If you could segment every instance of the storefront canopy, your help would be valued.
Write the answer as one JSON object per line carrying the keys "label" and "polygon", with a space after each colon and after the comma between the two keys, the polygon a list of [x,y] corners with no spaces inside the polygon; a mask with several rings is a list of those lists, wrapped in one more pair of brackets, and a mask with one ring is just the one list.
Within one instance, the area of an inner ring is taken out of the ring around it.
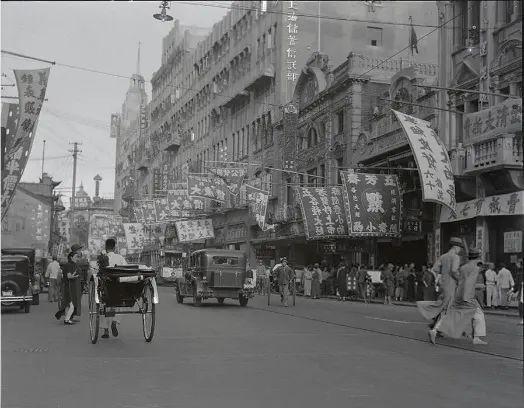
{"label": "storefront canopy", "polygon": [[524,215],[524,191],[517,191],[519,192],[480,198],[464,202],[457,203],[456,208],[457,210],[455,214],[448,207],[442,207],[440,223],[446,223],[464,220],[474,218],[478,216],[522,215]]}

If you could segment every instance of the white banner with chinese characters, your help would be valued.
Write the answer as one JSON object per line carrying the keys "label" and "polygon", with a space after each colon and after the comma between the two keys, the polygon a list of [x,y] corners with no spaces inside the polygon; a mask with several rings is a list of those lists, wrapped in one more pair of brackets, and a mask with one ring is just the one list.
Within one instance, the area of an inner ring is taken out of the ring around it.
{"label": "white banner with chinese characters", "polygon": [[454,178],[451,164],[446,147],[439,138],[435,131],[431,128],[430,123],[412,116],[393,110],[404,130],[406,134],[417,163],[422,187],[423,201],[433,202],[441,204],[455,210],[456,200]]}
{"label": "white banner with chinese characters", "polygon": [[262,231],[266,231],[275,227],[273,224],[266,224],[266,217],[267,207],[269,196],[269,192],[262,190],[246,184],[246,194],[247,200],[249,207],[257,222],[257,223]]}
{"label": "white banner with chinese characters", "polygon": [[15,135],[9,139],[9,146],[6,146],[5,159],[5,166],[2,167],[2,181],[1,190],[2,194],[1,203],[2,212],[1,217],[3,219],[13,198],[16,187],[22,176],[30,154],[36,131],[39,115],[42,108],[45,98],[50,68],[36,70],[14,70],[14,74],[16,79],[19,98],[19,116]]}
{"label": "white banner with chinese characters", "polygon": [[524,191],[517,192],[494,196],[490,196],[464,202],[457,203],[455,212],[445,207],[442,208],[440,219],[440,223],[445,223],[464,220],[481,216],[517,215],[524,215]]}
{"label": "white banner with chinese characters", "polygon": [[522,99],[508,99],[503,102],[487,109],[463,115],[463,141],[464,145],[470,145],[474,143],[492,138],[505,133],[513,133],[522,131]]}
{"label": "white banner with chinese characters", "polygon": [[510,231],[508,232],[504,232],[504,253],[522,253],[522,231]]}
{"label": "white banner with chinese characters", "polygon": [[146,243],[146,238],[144,230],[143,224],[139,223],[123,223],[125,234],[127,246],[127,250],[141,250]]}
{"label": "white banner with chinese characters", "polygon": [[247,174],[247,167],[235,167],[224,164],[223,166],[218,166],[216,165],[207,167],[207,170],[212,174],[218,177],[224,181],[230,193],[234,195],[238,195],[240,189]]}
{"label": "white banner with chinese characters", "polygon": [[226,186],[223,180],[214,175],[208,174],[189,173],[187,178],[188,194],[190,196],[195,196],[209,198],[219,202],[224,203],[226,199]]}
{"label": "white banner with chinese characters", "polygon": [[179,242],[189,242],[202,240],[207,239],[214,238],[214,231],[213,226],[212,219],[208,218],[206,219],[189,220],[179,221],[175,221],[176,230]]}

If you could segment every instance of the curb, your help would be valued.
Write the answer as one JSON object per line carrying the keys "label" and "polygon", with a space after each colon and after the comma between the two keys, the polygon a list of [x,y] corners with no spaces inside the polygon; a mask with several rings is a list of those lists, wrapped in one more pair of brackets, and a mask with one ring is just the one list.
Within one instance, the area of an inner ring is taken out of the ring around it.
{"label": "curb", "polygon": [[[483,309],[484,314],[489,315],[497,316],[512,317],[519,317],[517,308],[510,308],[510,310],[502,312]],[[392,304],[396,306],[416,307],[416,304],[412,303],[393,301]],[[321,296],[322,299],[338,300],[337,296],[328,295],[330,296]],[[383,302],[379,300],[370,300],[370,303],[378,304],[382,304]],[[363,300],[357,299],[358,300],[353,300],[350,302],[357,302],[364,303]],[[509,311],[514,309],[514,314]],[[298,294],[296,296],[304,296]]]}

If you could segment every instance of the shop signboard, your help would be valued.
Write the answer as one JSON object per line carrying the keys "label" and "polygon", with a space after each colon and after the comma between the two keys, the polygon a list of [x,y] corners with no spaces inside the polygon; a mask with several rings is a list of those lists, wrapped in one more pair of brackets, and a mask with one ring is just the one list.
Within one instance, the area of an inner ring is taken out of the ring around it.
{"label": "shop signboard", "polygon": [[504,253],[522,253],[522,231],[510,231],[504,233]]}
{"label": "shop signboard", "polygon": [[201,174],[197,173],[191,173],[187,175],[188,185],[188,192],[189,196],[205,197],[219,202],[224,203],[226,199],[226,187],[223,180],[214,175],[205,173]]}
{"label": "shop signboard", "polygon": [[522,99],[510,98],[501,103],[486,109],[473,113],[465,114],[463,118],[463,137],[464,145],[470,145],[482,141],[490,139],[502,134],[509,133],[522,132]]}
{"label": "shop signboard", "polygon": [[402,198],[397,176],[393,175],[371,174],[364,174],[347,171],[341,171],[344,187],[344,203],[347,215],[348,232],[350,236],[399,237],[401,232]]}
{"label": "shop signboard", "polygon": [[232,166],[227,164],[224,164],[219,166],[217,165],[207,167],[208,171],[212,174],[218,177],[223,180],[226,186],[230,193],[234,195],[238,195],[240,189],[247,174],[247,168],[245,167]]}
{"label": "shop signboard", "polygon": [[297,187],[297,191],[302,212],[306,237],[307,240],[341,237],[348,237],[348,225],[343,195],[342,187],[338,186],[329,186],[327,187]]}
{"label": "shop signboard", "polygon": [[207,239],[214,238],[214,232],[212,220],[213,219],[207,218],[205,219],[189,220],[179,221],[175,221],[178,239],[181,242],[186,242],[199,241]]}

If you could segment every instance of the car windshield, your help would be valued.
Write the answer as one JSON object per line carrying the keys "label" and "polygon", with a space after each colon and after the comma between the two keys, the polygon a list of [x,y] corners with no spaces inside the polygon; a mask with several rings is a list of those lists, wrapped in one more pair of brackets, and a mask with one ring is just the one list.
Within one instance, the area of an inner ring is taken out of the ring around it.
{"label": "car windshield", "polygon": [[217,265],[238,265],[239,263],[239,258],[235,257],[221,256],[213,256],[213,263]]}

